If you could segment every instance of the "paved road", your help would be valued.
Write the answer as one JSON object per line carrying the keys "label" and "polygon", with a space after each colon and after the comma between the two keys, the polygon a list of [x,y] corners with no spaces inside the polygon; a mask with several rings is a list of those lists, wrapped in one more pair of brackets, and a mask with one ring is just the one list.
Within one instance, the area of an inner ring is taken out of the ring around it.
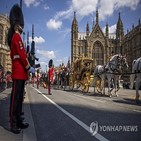
{"label": "paved road", "polygon": [[[52,95],[47,95],[47,89],[42,88],[38,89],[28,86],[27,87],[27,94],[30,102],[25,102],[25,106],[30,104],[30,109],[31,111],[36,133],[37,139],[39,141],[93,141],[99,140],[102,141],[126,141],[124,140],[133,141],[139,141],[141,138],[141,105],[136,105],[134,101],[134,90],[120,89],[118,97],[114,97],[110,98],[105,96],[98,95],[100,94],[95,95],[92,93],[93,89],[91,88],[89,94],[84,94],[77,90],[72,91],[65,91],[52,89]],[[91,134],[90,131],[90,124],[91,126]]]}

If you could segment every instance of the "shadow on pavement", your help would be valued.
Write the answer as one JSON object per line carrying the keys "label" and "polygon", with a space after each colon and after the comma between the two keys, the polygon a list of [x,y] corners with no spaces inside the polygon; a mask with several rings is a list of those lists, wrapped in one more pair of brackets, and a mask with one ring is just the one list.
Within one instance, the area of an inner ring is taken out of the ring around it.
{"label": "shadow on pavement", "polygon": [[19,134],[15,134],[10,131],[10,124],[9,119],[10,121],[9,114],[10,98],[11,89],[8,89],[4,90],[4,91],[0,93],[0,141],[23,141],[23,132],[22,132]]}
{"label": "shadow on pavement", "polygon": [[125,98],[122,100],[113,100],[113,101],[118,103],[127,104],[134,105],[141,106],[141,102],[137,104],[135,100],[133,99]]}
{"label": "shadow on pavement", "polygon": [[10,131],[9,122],[9,107],[10,99],[9,101],[10,97],[9,93],[5,92],[1,93],[0,94],[0,126],[1,126],[7,130]]}

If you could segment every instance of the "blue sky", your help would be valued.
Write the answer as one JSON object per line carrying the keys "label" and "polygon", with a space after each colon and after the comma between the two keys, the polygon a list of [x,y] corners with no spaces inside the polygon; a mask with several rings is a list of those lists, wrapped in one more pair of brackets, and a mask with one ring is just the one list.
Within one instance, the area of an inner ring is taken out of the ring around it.
{"label": "blue sky", "polygon": [[[121,18],[123,22],[125,32],[126,34],[127,29],[131,29],[133,24],[137,26],[139,18],[141,19],[141,0],[23,0],[22,7],[24,16],[25,24],[24,31],[26,34],[28,30],[31,38],[32,24],[34,24],[36,51],[36,55],[39,59],[39,63],[42,65],[42,70],[46,70],[46,65],[48,65],[48,60],[53,59],[55,67],[62,63],[62,60],[66,65],[71,53],[71,26],[74,14],[74,11],[76,11],[76,15],[78,22],[79,28],[79,32],[86,32],[86,25],[88,21],[91,31],[92,27],[92,22],[95,17],[95,12],[98,7],[99,13],[99,24],[103,30],[107,22],[108,23],[110,32],[113,33],[115,32],[116,25],[118,18],[118,13],[121,12]],[[9,12],[14,3],[20,3],[20,0],[0,0],[0,13],[4,14]]]}

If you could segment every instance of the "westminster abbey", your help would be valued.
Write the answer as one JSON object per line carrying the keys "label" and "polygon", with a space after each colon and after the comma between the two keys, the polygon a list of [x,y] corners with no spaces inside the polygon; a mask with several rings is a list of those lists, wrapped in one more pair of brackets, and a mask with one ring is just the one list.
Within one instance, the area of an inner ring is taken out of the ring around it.
{"label": "westminster abbey", "polygon": [[131,71],[131,67],[132,63],[133,60],[138,58],[141,57],[141,25],[140,20],[139,18],[138,24],[135,28],[133,24],[131,31],[127,30],[127,34],[124,34],[124,30],[123,23],[120,16],[120,12],[118,18],[115,35],[111,35],[109,32],[109,28],[107,23],[106,25],[105,32],[104,34],[99,24],[99,18],[98,11],[96,11],[96,23],[92,25],[92,30],[90,33],[89,25],[87,22],[86,28],[86,32],[82,33],[78,31],[78,23],[76,17],[76,13],[74,13],[74,17],[72,22],[71,33],[71,62],[82,57],[82,56],[87,57],[89,57],[95,60],[95,64],[98,65],[103,65],[107,63],[109,59],[109,57],[115,54],[119,54],[119,53],[123,55],[126,54],[127,59],[129,66],[129,71]]}

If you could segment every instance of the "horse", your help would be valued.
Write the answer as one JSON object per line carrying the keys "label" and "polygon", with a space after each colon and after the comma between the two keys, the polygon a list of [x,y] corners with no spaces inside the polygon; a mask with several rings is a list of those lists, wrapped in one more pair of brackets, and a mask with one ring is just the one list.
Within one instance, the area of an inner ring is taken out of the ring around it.
{"label": "horse", "polygon": [[[117,54],[113,56],[112,56],[108,63],[105,66],[101,65],[97,65],[94,71],[94,81],[93,79],[94,85],[94,91],[95,93],[95,88],[97,85],[99,89],[98,92],[100,92],[102,95],[102,88],[103,90],[103,94],[105,94],[105,90],[104,88],[105,82],[106,77],[108,81],[108,94],[110,98],[112,95],[111,93],[114,88],[115,90],[115,95],[118,96],[117,94],[117,90],[118,91],[120,87],[119,86],[119,81],[121,77],[122,72],[126,71],[128,68],[128,64],[126,58],[126,56],[122,56],[118,54]],[[111,89],[111,85],[113,85],[113,86]],[[98,83],[98,84],[95,83],[99,82]]]}
{"label": "horse", "polygon": [[135,97],[136,103],[137,103],[141,102],[139,100],[140,95],[139,94],[139,89],[141,85],[141,57],[136,60],[133,60],[132,67],[132,73],[134,73],[130,75],[130,88],[133,89],[134,80],[135,82],[136,80],[135,84],[136,94],[136,99]]}
{"label": "horse", "polygon": [[[115,54],[117,55],[112,56],[110,60],[107,64],[105,68],[106,72],[106,76],[108,80],[108,94],[110,98],[112,95],[112,93],[111,93],[114,88],[115,90],[115,95],[118,96],[117,92],[120,88],[119,85],[119,81],[123,72],[127,71],[128,67],[128,65],[127,61],[126,56],[123,56],[119,54]],[[113,86],[110,90],[111,85],[113,85]]]}
{"label": "horse", "polygon": [[66,88],[69,84],[69,68],[65,67],[63,69],[59,69],[55,71],[54,84],[53,82],[54,88],[63,88],[65,91]]}
{"label": "horse", "polygon": [[66,66],[62,71],[61,76],[61,89],[62,87],[65,91],[66,88],[69,84],[69,70]]}
{"label": "horse", "polygon": [[[95,88],[96,88],[98,93],[104,94],[105,94],[105,89],[102,88],[104,87],[105,73],[105,67],[102,65],[97,65],[94,70],[94,76],[93,80],[94,92],[95,94]],[[102,92],[103,89],[103,93]]]}

